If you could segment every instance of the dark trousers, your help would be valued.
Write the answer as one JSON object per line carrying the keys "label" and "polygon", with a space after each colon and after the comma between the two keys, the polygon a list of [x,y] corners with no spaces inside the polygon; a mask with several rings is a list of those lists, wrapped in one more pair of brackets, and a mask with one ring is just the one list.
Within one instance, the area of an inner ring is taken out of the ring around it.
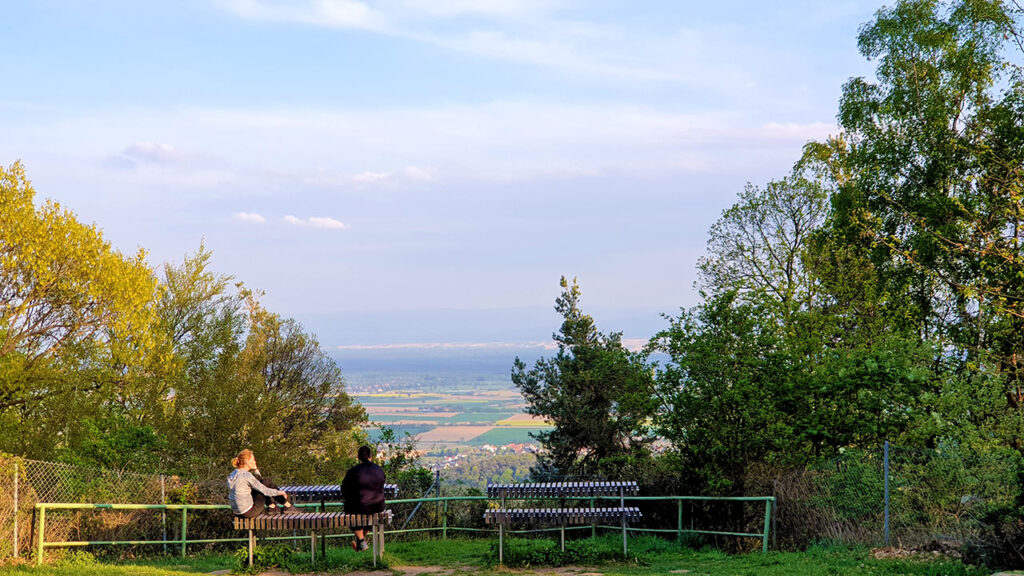
{"label": "dark trousers", "polygon": [[[253,506],[247,511],[239,516],[246,518],[253,518],[266,512],[267,508],[273,503],[282,508],[287,500],[284,496],[269,497],[256,490],[252,490]],[[269,488],[278,489],[278,485],[268,478],[260,478],[260,482],[265,486]]]}

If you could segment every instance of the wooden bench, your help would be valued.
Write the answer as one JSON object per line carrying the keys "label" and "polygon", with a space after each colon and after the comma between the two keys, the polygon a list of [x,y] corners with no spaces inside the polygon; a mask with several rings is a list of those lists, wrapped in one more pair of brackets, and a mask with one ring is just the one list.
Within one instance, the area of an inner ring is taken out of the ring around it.
{"label": "wooden bench", "polygon": [[[636,482],[575,481],[570,482],[498,484],[487,484],[487,497],[501,500],[500,508],[486,510],[484,514],[485,523],[499,525],[499,563],[503,565],[503,546],[505,527],[512,524],[557,525],[561,527],[561,549],[565,551],[565,526],[617,521],[621,523],[623,538],[623,553],[627,556],[627,523],[643,518],[638,508],[625,506],[624,497],[638,494],[639,488]],[[566,507],[564,501],[568,498],[589,498],[617,496],[621,499],[619,507],[594,507],[592,501],[590,507]],[[532,499],[562,499],[561,506],[548,508],[507,508],[505,502],[509,499],[521,500]]]}
{"label": "wooden bench", "polygon": [[371,527],[373,539],[371,543],[374,567],[383,552],[384,545],[383,526],[392,522],[392,513],[389,509],[377,514],[348,514],[340,512],[300,512],[284,514],[276,513],[269,513],[251,518],[234,517],[234,529],[248,531],[248,556],[249,566],[253,566],[253,556],[256,543],[256,531],[306,531],[310,532],[311,562],[316,562],[316,545],[319,533],[338,529],[365,526]]}

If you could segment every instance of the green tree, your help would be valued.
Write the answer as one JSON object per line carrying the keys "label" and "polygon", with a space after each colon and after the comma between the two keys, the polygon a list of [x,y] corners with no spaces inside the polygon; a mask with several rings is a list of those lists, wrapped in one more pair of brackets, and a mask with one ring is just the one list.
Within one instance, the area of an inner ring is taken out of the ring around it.
{"label": "green tree", "polygon": [[735,291],[741,295],[750,295],[754,300],[774,299],[785,317],[791,311],[807,305],[815,290],[812,277],[805,270],[803,258],[809,240],[824,221],[828,211],[827,190],[818,182],[796,173],[787,178],[770,182],[763,188],[748,184],[735,204],[725,211],[709,232],[708,253],[698,264],[704,288],[710,292]]}
{"label": "green tree", "polygon": [[35,192],[20,163],[0,169],[0,410],[86,389],[96,390],[125,381],[153,344],[149,331],[157,285],[141,251],[129,258],[114,250],[96,227],[79,223],[72,213],[49,200],[37,208],[34,203]]}
{"label": "green tree", "polygon": [[553,430],[538,433],[536,437],[544,447],[534,471],[535,476],[567,477],[572,476],[635,476],[635,466],[649,456],[649,445],[654,440],[649,428],[657,403],[652,399],[653,379],[642,354],[631,352],[622,345],[621,333],[604,334],[598,331],[592,318],[579,308],[580,290],[575,280],[571,284],[562,276],[560,283],[563,292],[556,300],[555,310],[564,318],[561,328],[553,337],[559,348],[554,358],[538,360],[530,370],[516,357],[511,379],[526,399],[528,413],[546,418],[554,424]]}
{"label": "green tree", "polygon": [[0,448],[41,458],[54,457],[69,448],[69,439],[82,433],[83,422],[102,417],[101,411],[110,394],[138,383],[154,353],[153,304],[158,292],[157,282],[146,263],[143,250],[128,258],[112,248],[95,225],[81,224],[72,213],[51,200],[35,206],[35,192],[20,162],[6,168],[0,166]]}
{"label": "green tree", "polygon": [[[1021,4],[995,0],[904,1],[878,12],[875,21],[861,29],[858,39],[861,53],[878,63],[874,79],[853,78],[844,87],[839,116],[842,133],[826,142],[809,144],[805,157],[836,189],[822,244],[832,247],[825,252],[862,265],[862,277],[878,299],[853,298],[863,309],[845,315],[848,335],[876,332],[873,319],[885,318],[894,330],[913,334],[934,351],[933,368],[940,381],[925,392],[950,413],[935,411],[935,429],[976,438],[996,438],[1024,450],[1019,437],[1024,430],[1024,380],[1019,352],[1024,341],[1024,264],[1020,246],[1024,169],[1024,83],[1022,79]],[[969,399],[1001,397],[1002,405]],[[977,425],[989,430],[979,435],[964,431]],[[851,274],[838,274],[848,282]]]}
{"label": "green tree", "polygon": [[246,428],[245,438],[251,446],[259,447],[264,454],[263,460],[274,464],[276,469],[298,478],[335,477],[343,470],[343,462],[354,454],[357,447],[353,434],[366,419],[366,411],[347,394],[343,377],[335,362],[322,351],[315,337],[305,332],[297,321],[283,318],[264,309],[252,291],[243,291],[249,323],[245,344],[240,354],[238,380],[249,383],[248,394],[238,400],[255,407],[261,424]]}
{"label": "green tree", "polygon": [[775,321],[764,307],[737,301],[736,292],[724,292],[691,311],[683,311],[678,317],[670,319],[670,326],[652,340],[652,347],[670,358],[658,371],[656,391],[661,405],[657,420],[659,434],[670,442],[693,489],[711,494],[743,494],[747,465],[787,454],[788,449],[797,447],[793,439],[797,425],[794,420],[808,408],[792,385],[793,380],[788,377],[786,357]]}
{"label": "green tree", "polygon": [[841,145],[811,145],[809,155],[824,161],[837,184],[830,227],[851,246],[858,246],[870,260],[889,294],[905,295],[912,319],[923,338],[936,337],[966,352],[960,370],[992,361],[1013,367],[1024,315],[1020,225],[1024,179],[1024,95],[1020,66],[1009,58],[1015,52],[1020,55],[1018,12],[999,0],[963,0],[952,3],[920,0],[901,2],[879,12],[875,21],[862,29],[858,39],[862,54],[878,62],[874,81],[856,77],[845,85],[840,105]]}

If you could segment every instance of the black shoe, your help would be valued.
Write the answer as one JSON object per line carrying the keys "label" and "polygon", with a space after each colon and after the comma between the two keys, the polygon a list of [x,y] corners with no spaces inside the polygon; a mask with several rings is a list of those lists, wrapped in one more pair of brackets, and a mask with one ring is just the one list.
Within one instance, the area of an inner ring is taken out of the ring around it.
{"label": "black shoe", "polygon": [[290,502],[287,502],[285,505],[281,506],[281,514],[297,514],[302,512]]}

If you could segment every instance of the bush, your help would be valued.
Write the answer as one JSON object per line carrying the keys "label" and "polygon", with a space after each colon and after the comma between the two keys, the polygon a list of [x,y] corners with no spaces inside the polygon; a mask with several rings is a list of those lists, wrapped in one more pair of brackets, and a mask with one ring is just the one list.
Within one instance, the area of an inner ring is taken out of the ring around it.
{"label": "bush", "polygon": [[[592,565],[623,560],[621,535],[609,534],[600,537],[577,540],[567,540],[563,552],[557,539],[540,539],[506,538],[504,548],[504,566],[509,567],[560,566],[577,564]],[[652,537],[630,538],[629,547],[629,556],[624,560],[645,565],[648,557],[669,552],[678,552],[678,546],[663,539]],[[493,541],[490,547],[490,559],[493,564],[498,564],[498,541]]]}
{"label": "bush", "polygon": [[239,548],[233,556],[237,566],[236,570],[245,573],[258,573],[270,568],[284,568],[289,565],[294,551],[287,546],[279,545],[257,545],[253,553],[253,567],[248,567],[248,548]]}
{"label": "bush", "polygon": [[101,564],[92,553],[82,550],[65,550],[60,555],[54,565],[58,567],[80,569],[97,567]]}

